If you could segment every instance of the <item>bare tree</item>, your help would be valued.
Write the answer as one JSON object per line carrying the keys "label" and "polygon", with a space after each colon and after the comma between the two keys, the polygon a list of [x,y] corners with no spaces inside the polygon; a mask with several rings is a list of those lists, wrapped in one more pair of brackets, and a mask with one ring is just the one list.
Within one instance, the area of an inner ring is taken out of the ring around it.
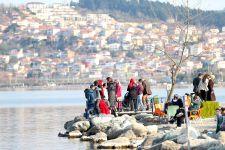
{"label": "bare tree", "polygon": [[[190,53],[188,51],[190,44],[190,36],[189,32],[190,24],[191,20],[196,18],[198,16],[191,17],[189,11],[190,10],[189,5],[189,0],[185,0],[184,5],[185,10],[184,13],[184,22],[182,23],[176,23],[177,28],[181,29],[180,30],[180,36],[179,41],[174,41],[179,47],[178,53],[175,59],[170,53],[166,51],[165,45],[165,43],[163,48],[156,48],[156,50],[162,51],[165,57],[169,60],[170,64],[170,69],[171,87],[167,96],[167,100],[168,102],[171,98],[173,94],[175,86],[177,82],[177,75],[179,74],[182,67],[186,61],[195,56],[199,56],[199,54],[197,55],[193,55]],[[198,15],[199,17],[199,14]]]}

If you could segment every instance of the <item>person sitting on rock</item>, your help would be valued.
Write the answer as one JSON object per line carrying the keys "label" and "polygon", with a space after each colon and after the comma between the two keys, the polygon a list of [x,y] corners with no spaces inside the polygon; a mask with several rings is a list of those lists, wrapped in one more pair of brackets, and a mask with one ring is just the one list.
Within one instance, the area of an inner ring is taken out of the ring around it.
{"label": "person sitting on rock", "polygon": [[108,100],[102,99],[101,99],[97,101],[97,105],[98,113],[101,114],[110,114],[110,106]]}
{"label": "person sitting on rock", "polygon": [[195,95],[193,99],[189,108],[189,110],[199,110],[201,106],[201,100],[199,96]]}
{"label": "person sitting on rock", "polygon": [[220,113],[217,114],[217,124],[216,133],[218,133],[220,131],[225,131],[225,109],[223,106],[220,110]]}
{"label": "person sitting on rock", "polygon": [[182,100],[178,94],[175,94],[173,99],[171,100],[170,105],[177,105],[178,106],[183,105],[183,104]]}
{"label": "person sitting on rock", "polygon": [[171,121],[170,119],[170,123],[175,123],[173,122],[177,121],[177,127],[181,127],[182,123],[184,123],[185,115],[184,105],[183,104],[181,100],[181,104],[180,102],[178,106],[179,106],[179,109],[177,110],[175,115]]}
{"label": "person sitting on rock", "polygon": [[90,88],[88,88],[84,90],[86,100],[86,104],[85,115],[84,113],[85,118],[89,118],[90,113],[91,114],[94,114],[95,103],[95,99],[94,92],[95,86],[93,85],[91,85]]}

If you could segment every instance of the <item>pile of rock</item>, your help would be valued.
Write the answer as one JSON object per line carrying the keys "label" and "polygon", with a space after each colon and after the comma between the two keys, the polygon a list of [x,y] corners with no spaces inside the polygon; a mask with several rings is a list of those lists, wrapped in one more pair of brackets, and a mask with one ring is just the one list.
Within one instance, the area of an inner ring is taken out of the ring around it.
{"label": "pile of rock", "polygon": [[[165,150],[187,149],[188,144],[186,128],[175,128],[168,125],[160,126],[154,124],[155,120],[154,116],[150,114],[139,114],[135,116],[124,115],[120,117],[115,117],[110,115],[94,117],[88,120],[83,117],[75,117],[75,119],[65,123],[64,127],[66,130],[66,135],[70,138],[81,138],[82,141],[90,141],[97,144],[98,148],[110,149],[115,148],[136,148],[138,147],[144,149],[167,149]],[[189,138],[190,144],[192,149],[211,149],[209,148],[225,149],[224,145],[225,141],[225,133],[221,132],[217,135],[213,137],[206,134],[202,134],[195,129],[190,127],[189,130]]]}

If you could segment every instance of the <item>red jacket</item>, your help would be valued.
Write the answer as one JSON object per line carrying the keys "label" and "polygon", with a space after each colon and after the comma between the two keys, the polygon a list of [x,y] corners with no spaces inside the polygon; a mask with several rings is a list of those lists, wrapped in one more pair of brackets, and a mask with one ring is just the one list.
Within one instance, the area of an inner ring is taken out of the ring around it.
{"label": "red jacket", "polygon": [[102,114],[110,114],[110,111],[108,106],[105,101],[106,100],[101,99],[99,103],[99,107],[101,115]]}

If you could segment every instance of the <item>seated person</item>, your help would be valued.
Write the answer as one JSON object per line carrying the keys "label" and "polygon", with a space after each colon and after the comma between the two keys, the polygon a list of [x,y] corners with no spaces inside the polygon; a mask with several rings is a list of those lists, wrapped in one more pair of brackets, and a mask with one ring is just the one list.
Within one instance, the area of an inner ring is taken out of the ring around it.
{"label": "seated person", "polygon": [[86,102],[85,117],[88,118],[89,118],[90,113],[91,114],[94,114],[95,103],[94,92],[95,86],[93,85],[91,85],[90,88],[88,88],[84,90],[86,101]]}
{"label": "seated person", "polygon": [[178,106],[183,105],[182,99],[181,99],[179,95],[175,94],[173,99],[171,100],[170,105],[177,105]]}
{"label": "seated person", "polygon": [[221,108],[219,112],[217,114],[217,124],[216,133],[218,133],[220,131],[225,131],[225,108],[223,108],[225,107]]}
{"label": "seated person", "polygon": [[96,104],[98,112],[100,114],[110,114],[110,106],[108,101],[104,99],[99,99],[97,102],[97,106]]}
{"label": "seated person", "polygon": [[201,106],[201,100],[199,96],[195,95],[191,103],[191,107],[190,105],[189,110],[199,110]]}
{"label": "seated person", "polygon": [[179,103],[178,107],[179,105],[179,109],[177,110],[175,115],[171,121],[170,119],[170,123],[172,123],[176,121],[177,121],[177,127],[181,127],[182,123],[184,123],[185,115],[185,111],[183,105],[183,103]]}

